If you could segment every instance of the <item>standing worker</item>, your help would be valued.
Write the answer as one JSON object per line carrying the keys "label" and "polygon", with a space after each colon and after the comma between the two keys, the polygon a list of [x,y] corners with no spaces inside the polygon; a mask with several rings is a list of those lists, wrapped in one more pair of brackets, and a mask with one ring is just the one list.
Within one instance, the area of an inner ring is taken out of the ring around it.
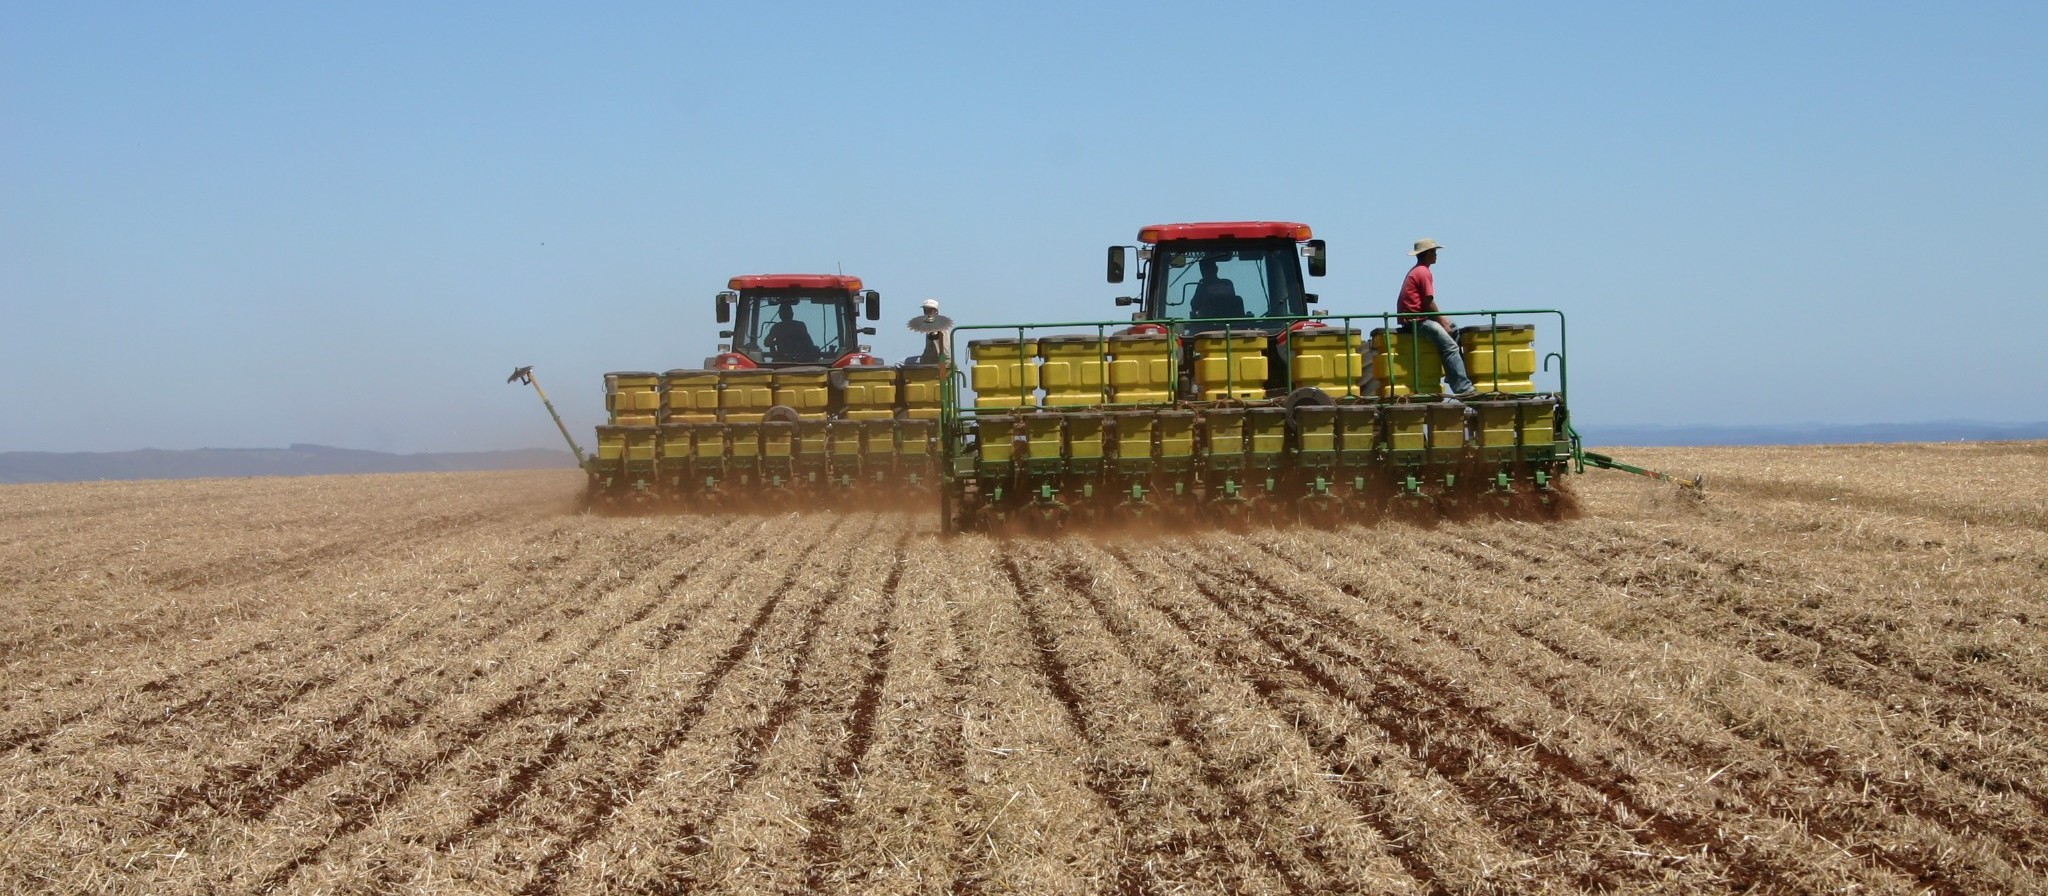
{"label": "standing worker", "polygon": [[1454,336],[1455,326],[1447,316],[1442,316],[1435,301],[1432,267],[1436,261],[1440,246],[1432,239],[1425,238],[1416,241],[1410,255],[1417,260],[1403,280],[1397,303],[1397,311],[1404,315],[1437,314],[1437,317],[1403,317],[1400,328],[1409,333],[1422,332],[1434,342],[1442,359],[1442,365],[1453,397],[1463,399],[1477,394],[1467,373],[1458,342]]}
{"label": "standing worker", "polygon": [[925,345],[922,354],[915,360],[919,363],[932,364],[939,363],[942,357],[951,357],[950,333],[953,323],[949,318],[939,313],[939,302],[933,298],[928,298],[922,303],[920,316],[911,319],[908,325],[911,330],[925,335]]}

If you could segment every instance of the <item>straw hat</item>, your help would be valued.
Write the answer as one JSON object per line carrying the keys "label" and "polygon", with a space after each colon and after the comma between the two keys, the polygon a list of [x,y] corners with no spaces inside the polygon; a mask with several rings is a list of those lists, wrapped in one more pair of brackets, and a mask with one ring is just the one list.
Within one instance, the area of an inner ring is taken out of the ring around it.
{"label": "straw hat", "polygon": [[1440,249],[1441,248],[1437,242],[1432,239],[1424,238],[1415,242],[1413,251],[1406,253],[1412,256],[1417,256],[1427,251]]}

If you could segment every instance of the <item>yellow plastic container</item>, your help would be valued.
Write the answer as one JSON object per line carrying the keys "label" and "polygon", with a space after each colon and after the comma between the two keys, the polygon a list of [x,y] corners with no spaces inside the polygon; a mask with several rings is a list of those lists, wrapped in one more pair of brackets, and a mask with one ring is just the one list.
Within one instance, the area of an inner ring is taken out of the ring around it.
{"label": "yellow plastic container", "polygon": [[822,367],[797,367],[776,370],[774,376],[774,404],[793,408],[803,418],[823,419],[830,405],[831,393],[829,382],[830,370]]}
{"label": "yellow plastic container", "polygon": [[1460,327],[1457,336],[1465,357],[1468,372],[1477,389],[1483,392],[1528,393],[1536,391],[1533,381],[1537,363],[1534,347],[1535,326],[1527,324],[1502,324]]}
{"label": "yellow plastic container", "polygon": [[1056,335],[1040,338],[1039,343],[1042,361],[1040,369],[1040,382],[1045,390],[1043,405],[1050,407],[1072,407],[1098,405],[1106,402],[1105,355],[1105,341],[1095,335]]}
{"label": "yellow plastic container", "polygon": [[1360,331],[1348,328],[1324,327],[1298,330],[1288,334],[1287,342],[1294,388],[1315,387],[1334,397],[1359,395],[1357,386],[1365,368],[1365,354]]}
{"label": "yellow plastic container", "polygon": [[1153,437],[1155,416],[1142,410],[1112,414],[1114,441],[1118,457],[1123,460],[1149,462],[1153,455]]}
{"label": "yellow plastic container", "polygon": [[663,392],[666,411],[665,421],[672,423],[710,423],[719,420],[719,371],[676,369],[667,372],[663,378]]}
{"label": "yellow plastic container", "polygon": [[1212,457],[1225,457],[1242,456],[1246,450],[1246,414],[1244,410],[1232,408],[1205,411],[1202,415],[1203,424],[1206,434],[1207,454]]}
{"label": "yellow plastic container", "polygon": [[899,372],[893,368],[881,366],[855,366],[838,369],[839,377],[844,385],[841,394],[846,418],[858,420],[884,420],[894,418],[897,404]]}
{"label": "yellow plastic container", "polygon": [[1475,413],[1473,429],[1478,447],[1491,451],[1497,449],[1512,448],[1517,445],[1521,402],[1513,400],[1498,401],[1476,401],[1468,403]]}
{"label": "yellow plastic container", "polygon": [[759,458],[762,452],[761,437],[762,424],[755,422],[727,423],[730,457],[735,461],[751,461]]}
{"label": "yellow plastic container", "polygon": [[897,443],[897,424],[889,420],[863,420],[861,424],[866,452],[870,457],[880,457],[897,454],[898,450]]}
{"label": "yellow plastic container", "polygon": [[1158,434],[1159,457],[1163,460],[1181,460],[1193,458],[1195,451],[1195,441],[1194,429],[1196,417],[1192,411],[1162,411],[1156,415],[1154,425]]}
{"label": "yellow plastic container", "polygon": [[1304,455],[1329,455],[1337,450],[1338,418],[1338,408],[1322,406],[1304,406],[1296,410],[1300,449]]}
{"label": "yellow plastic container", "polygon": [[920,419],[906,419],[895,422],[895,448],[905,460],[921,460],[929,456],[933,450],[933,442],[937,432],[936,423],[930,420]]}
{"label": "yellow plastic container", "polygon": [[1441,394],[1443,373],[1441,356],[1433,343],[1425,337],[1390,329],[1373,329],[1368,340],[1368,367],[1371,373],[1366,385],[1367,392],[1385,398],[1424,394]]}
{"label": "yellow plastic container", "polygon": [[1337,427],[1338,447],[1346,463],[1362,463],[1369,462],[1371,454],[1379,447],[1380,441],[1379,429],[1380,411],[1375,405],[1348,404],[1337,407]]}
{"label": "yellow plastic container", "polygon": [[728,428],[719,424],[697,424],[692,426],[692,456],[699,460],[718,460],[726,457]]}
{"label": "yellow plastic container", "polygon": [[659,427],[658,447],[657,456],[662,465],[670,471],[678,471],[686,466],[692,450],[692,426],[687,424],[667,424]]}
{"label": "yellow plastic container", "polygon": [[816,419],[805,419],[798,424],[797,437],[797,448],[799,455],[808,459],[820,458],[827,453],[830,434],[827,421]]}
{"label": "yellow plastic container", "polygon": [[1259,407],[1250,409],[1248,416],[1248,425],[1252,453],[1256,455],[1279,455],[1285,453],[1287,438],[1287,411],[1282,407]]}
{"label": "yellow plastic container", "polygon": [[1259,331],[1219,330],[1199,333],[1193,337],[1195,350],[1194,379],[1200,393],[1209,400],[1232,398],[1250,400],[1264,397],[1269,364],[1264,352],[1270,337]]}
{"label": "yellow plastic container", "polygon": [[758,422],[770,407],[774,405],[774,371],[765,368],[721,371],[722,389],[720,393],[722,419],[731,422]]}
{"label": "yellow plastic container", "polygon": [[1557,401],[1553,396],[1520,400],[1519,428],[1521,445],[1526,449],[1552,446],[1556,441],[1556,422]]}
{"label": "yellow plastic container", "polygon": [[613,372],[604,375],[607,411],[611,425],[651,425],[655,423],[661,406],[661,378],[659,374],[648,372]]}
{"label": "yellow plastic container", "polygon": [[1099,461],[1105,456],[1104,445],[1104,417],[1098,413],[1072,413],[1065,415],[1065,434],[1066,456],[1070,461]]}
{"label": "yellow plastic container", "polygon": [[970,372],[970,384],[974,391],[976,405],[983,407],[1031,407],[1039,405],[1036,390],[1039,385],[1039,371],[1036,362],[1039,351],[1038,341],[1000,338],[971,341],[968,346],[972,365]]}
{"label": "yellow plastic container", "polygon": [[863,447],[861,438],[863,423],[851,420],[840,420],[829,423],[829,449],[832,456],[839,461],[844,461],[858,458],[862,455]]}
{"label": "yellow plastic container", "polygon": [[1023,417],[1026,440],[1026,455],[1028,460],[1055,460],[1061,457],[1062,451],[1064,420],[1059,414],[1029,414]]}
{"label": "yellow plastic container", "polygon": [[624,459],[626,440],[623,428],[607,425],[596,427],[597,456],[600,460],[615,461]]}
{"label": "yellow plastic container", "polygon": [[1418,452],[1424,450],[1427,444],[1427,429],[1426,406],[1419,404],[1390,405],[1381,411],[1385,422],[1388,448],[1396,452]]}
{"label": "yellow plastic container", "polygon": [[941,408],[941,389],[946,369],[939,365],[915,365],[907,364],[900,368],[900,376],[897,394],[904,417],[912,419],[935,420],[939,417]]}
{"label": "yellow plastic container", "polygon": [[791,422],[778,421],[760,423],[760,443],[762,457],[779,460],[792,458],[796,454],[798,437],[798,425]]}
{"label": "yellow plastic container", "polygon": [[1015,418],[1006,416],[992,416],[978,420],[976,446],[980,465],[1008,465],[1013,459]]}
{"label": "yellow plastic container", "polygon": [[1450,450],[1461,449],[1465,446],[1467,438],[1466,417],[1467,408],[1463,404],[1443,403],[1427,404],[1428,433],[1428,445],[1433,450]]}
{"label": "yellow plastic container", "polygon": [[1123,404],[1146,403],[1169,403],[1172,399],[1174,388],[1171,359],[1172,338],[1164,333],[1113,335],[1107,341],[1111,360],[1108,365],[1108,378],[1114,402]]}
{"label": "yellow plastic container", "polygon": [[659,439],[659,429],[651,425],[632,425],[617,427],[624,439],[623,453],[625,460],[635,462],[651,462],[656,458]]}

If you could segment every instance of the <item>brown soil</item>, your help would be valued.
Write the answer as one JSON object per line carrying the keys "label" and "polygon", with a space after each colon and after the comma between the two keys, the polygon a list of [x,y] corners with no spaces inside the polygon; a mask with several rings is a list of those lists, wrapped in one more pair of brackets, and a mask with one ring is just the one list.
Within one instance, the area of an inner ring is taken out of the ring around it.
{"label": "brown soil", "polygon": [[576,514],[576,473],[451,474],[0,487],[0,888],[8,892],[919,893],[2044,892],[2048,881],[2048,444],[1618,451],[1629,461],[1708,475],[1703,502],[1651,481],[1601,471],[1574,478],[1577,514],[1561,521],[1466,519],[1313,529],[1094,531],[1024,538],[938,537],[934,511],[626,517]]}

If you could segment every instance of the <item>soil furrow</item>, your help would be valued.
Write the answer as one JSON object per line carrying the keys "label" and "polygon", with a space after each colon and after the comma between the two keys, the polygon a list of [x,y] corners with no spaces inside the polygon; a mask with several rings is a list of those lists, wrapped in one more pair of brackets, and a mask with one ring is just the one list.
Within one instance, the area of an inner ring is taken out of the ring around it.
{"label": "soil furrow", "polygon": [[[341,792],[328,798],[341,809],[341,818],[326,839],[286,861],[257,886],[258,892],[271,892],[285,884],[298,869],[366,826],[380,813],[507,722],[546,712],[530,709],[567,687],[559,676],[541,673],[518,684],[511,693],[491,704],[467,722],[456,723],[452,732],[436,740],[442,746],[421,760],[389,768],[374,781],[376,788],[369,792]],[[546,668],[559,671],[570,667],[671,601],[675,593],[713,554],[699,549],[682,569],[670,575],[664,588],[618,621],[588,635]],[[605,703],[606,691],[600,691],[555,714],[560,725],[540,751],[542,757],[559,756],[563,732],[594,716]],[[545,765],[529,764],[514,772],[505,790],[471,816],[471,827],[486,824],[523,793],[523,787],[538,777]],[[729,537],[700,539],[697,543],[750,539]],[[624,679],[606,676],[605,685],[623,684]],[[667,623],[656,630],[666,631],[676,623]],[[667,645],[646,645],[656,652]],[[620,589],[632,587],[629,580]]]}
{"label": "soil furrow", "polygon": [[[1135,620],[1099,592],[1094,576],[1080,566],[1077,557],[1033,557],[1047,569],[1049,582],[1057,564],[1057,579],[1071,599],[1081,599],[1114,639],[1118,650],[1132,663],[1150,671],[1152,700],[1163,706],[1175,737],[1192,748],[1199,759],[1198,776],[1214,800],[1224,804],[1220,812],[1202,812],[1201,819],[1213,827],[1224,827],[1226,819],[1286,826],[1291,819],[1266,817],[1266,808],[1251,803],[1232,781],[1248,773],[1225,759],[1225,751],[1191,713],[1214,683],[1185,681],[1169,663],[1155,656],[1148,662],[1138,645],[1148,639]],[[1283,880],[1291,894],[1332,889],[1358,890],[1358,882],[1342,880],[1345,870],[1331,865],[1312,842],[1302,845],[1283,841],[1262,847],[1257,857]],[[1431,879],[1428,870],[1409,867],[1409,874],[1426,887]]]}
{"label": "soil furrow", "polygon": [[[183,811],[200,804],[234,817],[257,818],[308,782],[355,756],[362,736],[353,729],[380,699],[379,691],[406,684],[402,678],[378,688],[358,691],[362,694],[323,727],[334,733],[332,743],[300,743],[292,754],[282,760],[216,767],[200,780],[163,798],[154,825],[161,826]],[[307,697],[333,689],[338,682],[348,681],[383,655],[406,652],[426,639],[425,630],[412,628],[406,639],[377,651],[359,654],[356,662],[327,674],[289,682],[256,701],[224,701],[222,705],[202,704],[207,714],[228,713],[240,718],[284,715]],[[553,607],[575,597],[567,592],[538,607],[514,609],[508,604],[497,613],[470,617],[444,632],[452,640],[477,644],[491,643],[526,625],[537,625],[543,620],[531,610]],[[399,719],[413,720],[424,712],[433,690],[393,709]],[[431,673],[432,679],[452,684],[462,677],[444,665]],[[627,585],[648,571],[644,568],[622,578]]]}
{"label": "soil furrow", "polygon": [[[1616,829],[1653,855],[1710,854],[1729,864],[1732,879],[1758,881],[1782,878],[1780,870],[1760,863],[1711,825],[1693,817],[1674,817],[1637,799],[1624,785],[1627,775],[1616,769],[1594,769],[1497,719],[1468,699],[1458,682],[1442,680],[1424,668],[1400,661],[1397,646],[1384,643],[1372,658],[1324,634],[1318,627],[1274,612],[1274,605],[1293,606],[1297,600],[1249,568],[1203,569],[1196,577],[1197,590],[1325,689],[1357,704],[1390,737],[1420,756],[1473,804],[1495,816],[1501,830],[1524,849],[1542,850],[1546,844],[1569,836],[1556,826],[1560,819],[1589,816],[1604,802],[1637,823]],[[1609,851],[1586,856],[1594,865],[1577,884],[1588,889],[1611,889],[1615,879],[1639,878],[1646,872]],[[1536,773],[1556,779],[1586,794],[1574,797],[1495,767],[1485,757],[1491,755],[1524,756]],[[1371,683],[1372,692],[1363,694],[1325,669],[1351,669]],[[1254,591],[1235,598],[1225,595],[1246,585]],[[1499,800],[1500,793],[1518,794],[1515,800]]]}
{"label": "soil furrow", "polygon": [[[2037,854],[2044,845],[2042,832],[2007,812],[1992,811],[1979,800],[1938,799],[1936,787],[1948,776],[1960,778],[1988,793],[2012,793],[2032,803],[2037,813],[2044,807],[2040,793],[2025,782],[2000,781],[1971,773],[1967,768],[1940,768],[1932,763],[1904,781],[1880,774],[1851,775],[1844,770],[1858,765],[1833,747],[1805,748],[1761,732],[1734,725],[1726,732],[1749,742],[1758,750],[1791,759],[1810,776],[1804,786],[1816,790],[1836,789],[1857,794],[1857,803],[1874,797],[1891,813],[1915,817],[1937,827],[1994,832],[2020,856]],[[1752,777],[1750,757],[1729,755],[1728,747],[1691,738],[1682,742],[1688,755],[1675,755],[1637,732],[1626,732],[1635,748],[1679,762],[1692,761],[1729,769],[1728,781],[1751,780],[1757,793],[1783,793],[1785,768],[1780,764],[1771,769],[1772,778]],[[1620,645],[1610,644],[1592,653],[1560,643],[1535,631],[1517,632],[1564,660],[1590,668],[1609,668],[1629,652]],[[1912,850],[1888,850],[1867,857],[1920,880],[1940,880],[1939,857],[1914,855]],[[1841,831],[1850,821],[1850,801],[1830,800],[1807,812],[1781,803],[1779,811],[1823,829]],[[1425,619],[1415,618],[1397,603],[1392,611],[1451,640],[1459,634]],[[1431,544],[1462,562],[1477,562],[1481,556],[1456,544]],[[1808,666],[1754,654],[1805,677],[1815,671]],[[1570,707],[1554,691],[1545,691],[1549,700],[1562,711],[1582,711],[1584,707]],[[1894,690],[1866,695],[1874,700],[1896,700]],[[1821,674],[1818,678],[1833,686],[1838,675]],[[1483,655],[1485,645],[1475,644],[1468,649]],[[1358,594],[1350,585],[1340,585],[1348,594]],[[1862,693],[1864,688],[1852,686],[1846,692]]]}
{"label": "soil furrow", "polygon": [[[1020,569],[1013,558],[1006,555],[999,560],[999,565],[1013,592],[1026,624],[1031,648],[1035,651],[1039,674],[1061,707],[1068,725],[1090,748],[1093,755],[1084,767],[1084,777],[1089,790],[1114,813],[1126,817],[1130,811],[1118,784],[1134,777],[1130,769],[1117,768],[1117,762],[1105,755],[1101,734],[1090,723],[1082,706],[1083,700],[1047,623],[1028,596],[1029,588]],[[1156,892],[1138,856],[1131,854],[1118,863],[1113,891],[1124,896]]]}
{"label": "soil furrow", "polygon": [[906,531],[895,540],[889,574],[882,585],[883,608],[869,636],[873,645],[867,653],[867,666],[848,721],[846,740],[819,785],[823,798],[806,813],[812,831],[803,844],[813,863],[806,875],[806,886],[817,892],[825,889],[840,852],[841,826],[850,808],[849,782],[855,780],[876,736],[875,726],[895,644],[888,629],[899,600],[898,594],[911,535]]}
{"label": "soil furrow", "polygon": [[[616,786],[577,801],[569,811],[570,819],[565,837],[533,862],[533,874],[519,891],[524,896],[554,892],[579,848],[601,834],[607,816],[626,803],[649,782],[660,757],[687,738],[709,707],[708,697],[745,658],[782,602],[799,585],[795,569],[785,574],[779,586],[767,596],[741,630],[736,640],[721,654],[699,681],[678,715],[632,766]],[[845,527],[841,523],[821,540],[829,543]]]}
{"label": "soil furrow", "polygon": [[[1935,892],[1955,892],[1955,882],[1927,860],[1911,852],[1850,845],[1845,849],[1864,860],[1887,867]],[[1685,753],[1673,753],[1658,744],[1623,730],[1619,733],[1646,756],[1660,756],[1687,767],[1721,768],[1725,780],[1737,781],[1745,779],[1741,757],[1731,757],[1714,745],[1693,742]],[[1854,827],[1846,825],[1834,812],[1835,802],[1821,802],[1808,811],[1773,802],[1783,818],[1814,827],[1819,835],[1834,842],[1855,843]],[[1391,607],[1395,616],[1484,659],[1487,652],[1470,637],[1414,617],[1396,602]],[[1294,602],[1290,604],[1319,625],[1355,638],[1372,639],[1343,615]],[[1702,816],[1666,815],[1686,836],[1697,837],[1717,824]],[[1426,574],[1415,572],[1428,564],[1405,565],[1403,574],[1411,587],[1424,588],[1431,584]],[[1563,704],[1551,690],[1536,689],[1560,714],[1575,715],[1584,709]],[[1757,793],[1770,793],[1785,782],[1755,781]],[[1616,791],[1629,782],[1622,776],[1603,785]],[[1282,591],[1278,586],[1266,581],[1261,585],[1276,595]],[[1357,592],[1345,584],[1336,587],[1355,597]],[[1738,869],[1758,874],[1769,873],[1767,868]],[[1258,580],[1259,574],[1245,569],[1244,574]],[[1481,558],[1461,557],[1462,562],[1475,562]],[[1604,771],[1620,772],[1608,766]]]}
{"label": "soil furrow", "polygon": [[[134,693],[153,697],[146,711],[125,719],[109,720],[125,739],[152,727],[202,711],[229,710],[252,714],[275,713],[291,701],[334,680],[291,681],[274,677],[262,670],[306,666],[338,644],[356,645],[373,636],[405,627],[419,620],[401,614],[378,614],[358,619],[340,631],[302,630],[284,641],[274,637],[275,627],[256,628],[253,641],[135,685]],[[19,748],[32,747],[127,701],[119,690],[69,714],[53,723],[0,736],[0,755]],[[526,568],[529,574],[543,578],[553,576],[571,558],[565,553]],[[170,704],[160,702],[188,684],[199,689]],[[269,689],[252,689],[243,684],[250,679],[276,681]],[[590,578],[579,578],[568,591],[588,586]],[[234,665],[252,657],[261,663],[254,667]]]}

